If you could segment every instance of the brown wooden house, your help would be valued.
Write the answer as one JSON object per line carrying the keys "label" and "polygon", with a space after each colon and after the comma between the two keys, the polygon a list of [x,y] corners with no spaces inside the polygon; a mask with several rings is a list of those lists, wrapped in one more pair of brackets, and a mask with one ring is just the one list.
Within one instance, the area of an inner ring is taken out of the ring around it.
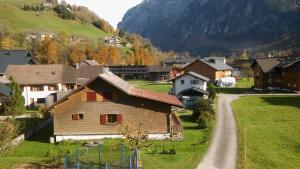
{"label": "brown wooden house", "polygon": [[207,58],[203,59],[198,59],[191,63],[182,69],[186,72],[194,72],[198,74],[202,75],[210,79],[211,82],[214,82],[219,80],[224,77],[230,77],[232,74],[232,70],[234,69],[223,62],[220,61],[212,58]]}
{"label": "brown wooden house", "polygon": [[149,139],[163,139],[175,136],[181,136],[181,123],[178,117],[172,111],[172,106],[182,106],[181,102],[174,96],[158,93],[137,88],[128,83],[112,73],[106,71],[97,77],[67,95],[55,104],[49,109],[53,116],[54,120],[54,136],[57,142],[58,141],[69,139],[92,139],[113,138],[117,138],[121,137],[120,132],[121,128],[126,125],[137,126],[140,124],[147,130]]}
{"label": "brown wooden house", "polygon": [[270,58],[256,59],[254,63],[253,62],[252,67],[254,71],[254,87],[255,89],[264,90],[269,90],[280,89],[292,91],[300,91],[300,58],[295,57],[293,58]]}

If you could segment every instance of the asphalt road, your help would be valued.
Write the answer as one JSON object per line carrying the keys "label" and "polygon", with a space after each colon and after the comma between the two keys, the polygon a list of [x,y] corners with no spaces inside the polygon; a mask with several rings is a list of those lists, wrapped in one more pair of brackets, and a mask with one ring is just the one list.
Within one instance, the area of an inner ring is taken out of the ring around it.
{"label": "asphalt road", "polygon": [[233,113],[229,103],[238,98],[238,95],[230,95],[224,94],[226,95],[219,95],[218,106],[218,110],[216,114],[216,124],[211,144],[207,152],[202,160],[197,167],[197,169],[236,169],[237,149],[237,139],[235,121]]}

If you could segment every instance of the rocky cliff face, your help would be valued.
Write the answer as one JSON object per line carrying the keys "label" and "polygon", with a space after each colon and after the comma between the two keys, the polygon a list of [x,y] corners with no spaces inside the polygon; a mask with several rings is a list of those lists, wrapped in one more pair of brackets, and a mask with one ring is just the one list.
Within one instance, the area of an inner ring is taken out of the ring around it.
{"label": "rocky cliff face", "polygon": [[151,39],[154,44],[165,50],[171,49],[178,51],[189,51],[195,54],[206,54],[213,51],[229,51],[233,49],[241,49],[270,43],[280,39],[284,35],[300,32],[300,0],[145,0],[139,5],[129,10],[118,27],[127,31],[139,33],[146,37]]}

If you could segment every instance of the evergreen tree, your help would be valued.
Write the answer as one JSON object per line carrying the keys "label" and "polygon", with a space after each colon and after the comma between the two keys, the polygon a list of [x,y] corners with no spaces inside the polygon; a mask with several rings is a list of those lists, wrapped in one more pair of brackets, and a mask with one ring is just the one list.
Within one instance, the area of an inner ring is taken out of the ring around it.
{"label": "evergreen tree", "polygon": [[25,111],[25,101],[21,93],[20,87],[17,83],[16,80],[15,82],[11,76],[10,79],[13,82],[10,85],[11,91],[10,95],[10,99],[9,102],[4,105],[5,113],[5,114],[10,115],[19,115],[24,113]]}

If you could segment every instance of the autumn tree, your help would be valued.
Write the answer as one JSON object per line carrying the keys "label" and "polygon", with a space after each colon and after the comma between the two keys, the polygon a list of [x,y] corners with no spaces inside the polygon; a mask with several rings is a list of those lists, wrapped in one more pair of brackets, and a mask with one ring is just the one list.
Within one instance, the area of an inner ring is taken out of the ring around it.
{"label": "autumn tree", "polygon": [[128,144],[130,149],[133,150],[136,148],[141,148],[147,146],[143,144],[146,139],[145,135],[146,137],[147,132],[144,127],[143,127],[141,123],[136,127],[128,124],[124,126],[121,130],[121,133],[124,137],[124,141]]}
{"label": "autumn tree", "polygon": [[58,50],[57,41],[56,43],[55,39],[51,39],[47,38],[48,39],[43,40],[39,48],[38,54],[39,52],[38,60],[40,63],[45,64],[57,64],[59,60],[58,59]]}
{"label": "autumn tree", "polygon": [[84,53],[84,50],[80,49],[81,48],[77,46],[73,46],[71,47],[70,58],[71,62],[74,66],[76,63],[79,63],[85,59],[86,57]]}
{"label": "autumn tree", "polygon": [[1,38],[0,41],[0,48],[3,49],[7,50],[8,49],[12,49],[13,48],[15,43],[13,39],[11,37],[5,36]]}

